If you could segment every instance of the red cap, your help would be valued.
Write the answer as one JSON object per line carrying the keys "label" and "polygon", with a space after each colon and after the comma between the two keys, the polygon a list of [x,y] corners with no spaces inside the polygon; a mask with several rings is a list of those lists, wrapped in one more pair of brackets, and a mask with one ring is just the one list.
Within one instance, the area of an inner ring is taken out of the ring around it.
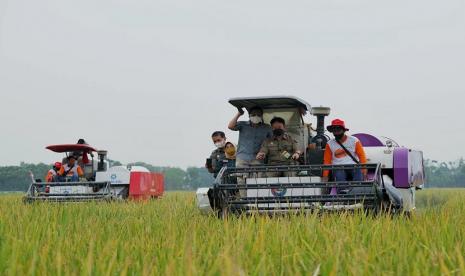
{"label": "red cap", "polygon": [[327,127],[327,130],[331,132],[332,132],[332,130],[336,127],[341,127],[346,131],[350,130],[346,128],[345,123],[343,120],[339,119],[336,119],[332,121],[331,125]]}
{"label": "red cap", "polygon": [[60,162],[55,162],[54,167],[58,169],[60,169],[62,167],[62,163]]}

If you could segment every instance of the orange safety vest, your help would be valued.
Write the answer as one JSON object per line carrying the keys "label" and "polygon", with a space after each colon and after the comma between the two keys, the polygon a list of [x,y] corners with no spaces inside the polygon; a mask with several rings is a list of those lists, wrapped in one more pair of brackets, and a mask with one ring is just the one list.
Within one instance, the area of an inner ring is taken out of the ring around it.
{"label": "orange safety vest", "polygon": [[83,174],[84,174],[82,169],[79,165],[75,164],[73,168],[70,171],[70,166],[67,164],[66,164],[62,166],[59,172],[60,175],[63,176],[64,176],[65,172],[69,171],[67,175],[65,176],[72,176],[74,175],[83,176]]}
{"label": "orange safety vest", "polygon": [[[355,164],[354,160],[347,154],[343,148],[339,145],[334,138],[327,143],[324,156],[324,165],[348,165]],[[366,154],[362,145],[358,138],[351,136],[346,135],[342,143],[351,154],[362,164],[366,164],[367,162]],[[323,176],[329,176],[329,171],[324,171]]]}
{"label": "orange safety vest", "polygon": [[46,180],[46,182],[52,182],[55,175],[56,177],[57,173],[54,169],[50,169],[47,174],[45,178]]}

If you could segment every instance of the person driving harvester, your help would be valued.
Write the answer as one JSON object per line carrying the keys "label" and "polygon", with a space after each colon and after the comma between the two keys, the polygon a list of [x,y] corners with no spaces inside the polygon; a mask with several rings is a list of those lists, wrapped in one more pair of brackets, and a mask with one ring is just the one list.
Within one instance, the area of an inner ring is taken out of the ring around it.
{"label": "person driving harvester", "polygon": [[83,177],[84,173],[81,167],[77,164],[76,159],[77,161],[77,157],[73,155],[69,155],[67,159],[67,164],[63,165],[59,171],[58,174],[62,181],[66,181],[66,178],[70,178],[71,183],[72,182],[79,182],[79,177]]}
{"label": "person driving harvester", "polygon": [[[330,126],[326,129],[333,134],[335,138],[329,141],[326,146],[324,156],[324,165],[342,165],[365,164],[367,163],[366,155],[362,144],[358,138],[345,134],[350,129],[347,129],[343,120],[335,119]],[[332,171],[334,181],[363,181],[366,177],[366,170],[359,169],[343,170],[341,169]],[[323,182],[328,182],[329,172],[327,170],[323,172]],[[335,194],[338,192],[334,187],[330,194]]]}

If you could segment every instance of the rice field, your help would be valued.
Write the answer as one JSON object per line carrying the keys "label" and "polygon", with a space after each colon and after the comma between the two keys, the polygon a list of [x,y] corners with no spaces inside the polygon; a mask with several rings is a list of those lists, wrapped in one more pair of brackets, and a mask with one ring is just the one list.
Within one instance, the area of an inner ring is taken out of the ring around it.
{"label": "rice field", "polygon": [[269,218],[264,216],[231,218],[225,221],[213,217],[203,216],[196,210],[194,193],[167,193],[163,199],[148,202],[57,204],[40,204],[24,205],[19,195],[0,195],[0,275],[223,275],[465,275],[465,190],[426,190],[418,194],[418,211],[412,218],[383,216],[375,217],[362,214],[314,215]]}

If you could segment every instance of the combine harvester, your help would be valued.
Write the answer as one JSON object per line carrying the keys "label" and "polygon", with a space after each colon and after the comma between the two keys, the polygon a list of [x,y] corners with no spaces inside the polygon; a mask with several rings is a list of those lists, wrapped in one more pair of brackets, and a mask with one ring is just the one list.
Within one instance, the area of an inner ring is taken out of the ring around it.
{"label": "combine harvester", "polygon": [[[365,148],[369,164],[361,165],[322,165],[325,147],[330,137],[325,134],[325,119],[330,113],[330,109],[322,107],[311,108],[309,104],[299,98],[291,97],[260,97],[256,98],[236,98],[229,101],[234,107],[249,109],[257,105],[264,109],[264,121],[268,123],[274,116],[285,118],[288,133],[297,141],[302,152],[305,152],[298,165],[286,166],[260,166],[248,168],[222,168],[212,188],[200,188],[197,192],[197,202],[202,213],[206,214],[216,212],[222,218],[229,214],[268,213],[272,214],[307,211],[311,212],[318,211],[365,210],[375,212],[385,210],[395,213],[412,212],[415,208],[415,191],[423,187],[425,180],[422,152],[399,146],[394,140],[362,133],[353,135],[361,141]],[[363,169],[368,170],[367,179],[359,182],[353,181],[338,182],[331,180],[323,183],[322,172],[327,171],[344,170]],[[316,134],[309,124],[304,124],[304,116],[309,112],[317,118]],[[293,173],[296,177],[267,177],[267,172]],[[329,191],[336,186],[340,192],[336,195],[331,195]],[[246,180],[244,185],[237,184],[237,177],[242,177]]]}
{"label": "combine harvester", "polygon": [[[32,182],[24,198],[24,202],[45,201],[70,202],[116,200],[133,199],[140,200],[152,198],[158,198],[162,196],[164,192],[164,178],[162,174],[156,173],[152,173],[144,167],[138,166],[116,166],[110,167],[107,158],[107,151],[99,150],[85,144],[66,144],[62,145],[52,145],[45,148],[57,153],[63,153],[67,156],[63,159],[65,161],[70,154],[80,156],[77,163],[83,168],[84,175],[79,182],[71,182],[70,178],[61,179],[60,182],[44,182],[40,179],[35,179],[31,172]],[[94,160],[94,153],[97,153],[97,160]],[[91,159],[87,158],[90,154]]]}

